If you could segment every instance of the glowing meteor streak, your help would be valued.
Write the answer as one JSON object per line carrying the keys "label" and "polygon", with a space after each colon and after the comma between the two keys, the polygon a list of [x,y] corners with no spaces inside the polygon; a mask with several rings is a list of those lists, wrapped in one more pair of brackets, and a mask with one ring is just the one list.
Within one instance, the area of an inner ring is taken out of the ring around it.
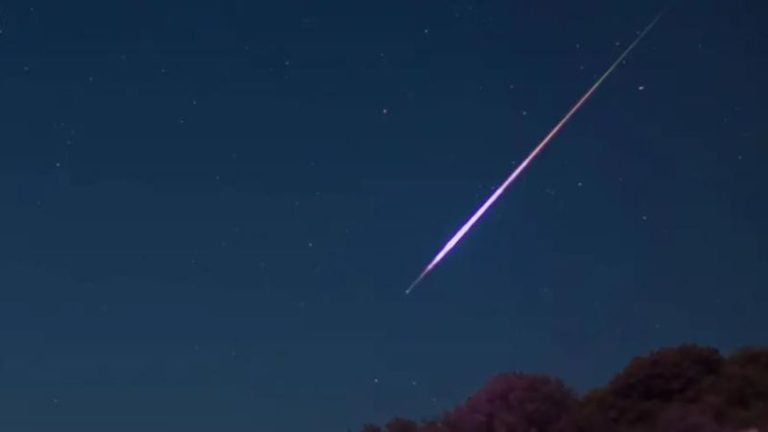
{"label": "glowing meteor streak", "polygon": [[461,239],[506,189],[522,172],[582,106],[643,38],[655,25],[667,9],[660,12],[625,50],[618,58],[575,104],[522,162],[457,232],[452,237],[406,290],[406,294],[409,294]]}

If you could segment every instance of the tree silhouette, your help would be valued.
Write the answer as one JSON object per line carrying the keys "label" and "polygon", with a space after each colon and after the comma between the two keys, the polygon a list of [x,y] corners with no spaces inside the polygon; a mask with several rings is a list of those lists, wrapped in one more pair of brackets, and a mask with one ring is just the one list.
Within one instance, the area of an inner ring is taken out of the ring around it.
{"label": "tree silhouette", "polygon": [[575,406],[576,400],[572,392],[559,380],[543,375],[531,375],[519,373],[510,373],[496,376],[482,389],[453,411],[446,415],[445,422],[453,432],[477,432],[526,431],[535,430],[540,431],[549,430],[562,420]]}
{"label": "tree silhouette", "polygon": [[683,345],[678,347],[662,349],[634,359],[605,386],[594,389],[579,399],[559,380],[543,375],[511,373],[497,375],[465,401],[436,420],[420,423],[398,417],[387,423],[385,429],[372,425],[363,426],[363,432],[742,432],[768,432],[768,348],[745,348],[724,359],[716,349],[694,345]]}

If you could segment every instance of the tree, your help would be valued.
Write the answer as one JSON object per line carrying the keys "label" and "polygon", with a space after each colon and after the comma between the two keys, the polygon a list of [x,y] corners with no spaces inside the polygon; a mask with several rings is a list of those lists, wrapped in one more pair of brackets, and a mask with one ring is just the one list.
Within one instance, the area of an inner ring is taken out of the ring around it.
{"label": "tree", "polygon": [[388,422],[385,427],[387,432],[419,432],[419,425],[415,422],[411,420],[396,417]]}
{"label": "tree", "polygon": [[576,400],[572,392],[559,380],[543,375],[533,375],[518,373],[510,373],[496,376],[486,386],[469,398],[466,402],[447,414],[444,422],[451,432],[491,432],[548,431],[563,420],[575,406]]}

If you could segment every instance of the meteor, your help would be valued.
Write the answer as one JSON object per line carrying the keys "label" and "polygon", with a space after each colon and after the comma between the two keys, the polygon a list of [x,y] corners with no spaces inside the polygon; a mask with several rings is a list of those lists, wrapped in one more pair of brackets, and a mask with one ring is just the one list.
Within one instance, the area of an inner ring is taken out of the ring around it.
{"label": "meteor", "polygon": [[611,65],[550,131],[520,164],[480,207],[461,227],[450,239],[406,290],[405,294],[409,294],[457,244],[462,238],[509,186],[527,167],[530,163],[554,137],[611,74],[633,49],[656,24],[666,11],[666,7],[651,21],[635,39]]}

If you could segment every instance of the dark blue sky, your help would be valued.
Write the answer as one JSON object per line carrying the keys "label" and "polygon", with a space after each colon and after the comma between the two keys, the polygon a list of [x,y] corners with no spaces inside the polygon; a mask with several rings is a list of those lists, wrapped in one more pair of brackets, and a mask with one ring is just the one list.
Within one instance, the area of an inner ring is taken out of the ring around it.
{"label": "dark blue sky", "polygon": [[663,6],[665,2],[471,0],[467,1],[98,1],[10,0],[0,6],[0,428],[17,431],[341,431],[397,414],[418,417],[440,414],[497,372],[516,370],[556,374],[579,390],[604,382],[631,357],[663,345],[697,341],[724,349],[768,342],[768,202],[767,197],[768,4],[759,0],[680,0],[471,233],[410,297],[402,292],[451,235]]}

